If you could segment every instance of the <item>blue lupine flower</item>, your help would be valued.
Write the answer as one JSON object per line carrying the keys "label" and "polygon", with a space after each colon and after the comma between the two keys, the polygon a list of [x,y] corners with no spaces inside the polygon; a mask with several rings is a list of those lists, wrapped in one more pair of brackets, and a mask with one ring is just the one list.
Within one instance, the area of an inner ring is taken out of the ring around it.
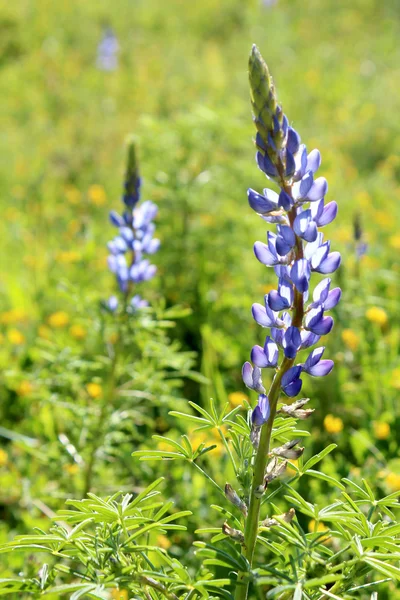
{"label": "blue lupine flower", "polygon": [[[144,256],[154,254],[160,246],[160,241],[153,237],[155,230],[153,219],[157,216],[158,207],[152,202],[148,200],[139,205],[140,195],[140,189],[141,181],[139,176],[134,144],[131,139],[128,149],[128,157],[124,188],[124,193],[122,199],[126,209],[121,216],[114,211],[110,211],[110,220],[113,225],[118,228],[118,235],[107,244],[109,249],[108,264],[109,268],[116,276],[121,293],[128,294],[132,285],[149,280],[156,274],[157,268]],[[137,310],[147,305],[146,301],[136,294],[131,300],[129,306],[130,310]]]}
{"label": "blue lupine flower", "polygon": [[282,377],[281,384],[282,388],[286,395],[290,397],[294,397],[300,392],[302,385],[302,381],[300,377],[303,368],[299,365],[291,367]]}
{"label": "blue lupine flower", "polygon": [[242,377],[244,382],[247,387],[261,393],[265,392],[265,388],[263,386],[261,376],[261,370],[257,366],[253,368],[249,362],[245,362],[243,366],[242,371]]}
{"label": "blue lupine flower", "polygon": [[268,397],[264,394],[260,394],[258,398],[258,404],[252,412],[252,422],[253,426],[258,428],[265,424],[268,420],[270,415],[270,407]]}
{"label": "blue lupine flower", "polygon": [[306,361],[302,367],[303,371],[313,376],[324,376],[329,374],[332,370],[334,365],[333,361],[328,359],[322,360],[321,359],[325,349],[323,346],[319,348],[315,349],[311,352]]}
{"label": "blue lupine flower", "polygon": [[265,342],[264,347],[258,346],[259,345],[254,346],[251,352],[251,360],[257,367],[262,368],[276,368],[278,360],[279,352],[278,348],[275,342],[267,335]]}
{"label": "blue lupine flower", "polygon": [[97,67],[102,70],[109,71],[115,70],[118,66],[118,61],[119,43],[112,29],[109,27],[104,30],[103,37],[97,48]]}
{"label": "blue lupine flower", "polygon": [[281,389],[290,397],[296,396],[302,388],[301,373],[306,373],[312,376],[326,376],[333,369],[333,361],[322,358],[324,348],[312,349],[305,362],[296,364],[298,353],[317,344],[321,336],[330,332],[333,326],[333,318],[324,314],[338,305],[341,295],[340,288],[331,289],[331,278],[323,278],[314,288],[311,304],[305,307],[314,272],[324,275],[332,273],[339,267],[341,258],[338,252],[331,252],[329,243],[318,229],[332,222],[337,214],[337,202],[324,203],[329,185],[324,177],[315,177],[322,160],[317,148],[308,153],[297,131],[288,124],[288,120],[276,100],[273,84],[266,65],[255,46],[249,61],[251,96],[255,124],[257,131],[255,142],[257,148],[256,161],[262,172],[279,187],[278,191],[264,189],[262,195],[251,188],[248,192],[249,205],[264,221],[276,225],[276,234],[268,231],[267,244],[257,241],[254,246],[255,256],[263,265],[274,268],[278,281],[277,290],[272,290],[264,299],[264,305],[255,302],[252,307],[253,318],[261,327],[271,328],[263,347],[255,345],[250,353],[253,366],[247,361],[243,367],[243,380],[246,386],[260,393],[257,406],[252,413],[253,428],[259,428],[269,419],[270,407],[262,382],[262,368],[277,368],[280,353],[284,358],[276,375],[280,380]]}

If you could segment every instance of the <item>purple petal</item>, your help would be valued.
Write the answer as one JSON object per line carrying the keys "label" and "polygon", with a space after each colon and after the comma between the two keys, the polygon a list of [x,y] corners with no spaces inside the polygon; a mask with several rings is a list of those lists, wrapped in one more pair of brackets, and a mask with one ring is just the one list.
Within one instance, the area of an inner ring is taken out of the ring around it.
{"label": "purple petal", "polygon": [[297,153],[295,157],[296,167],[296,171],[295,176],[297,180],[301,179],[306,171],[307,159],[307,155],[306,146],[303,144],[301,144]]}
{"label": "purple petal", "polygon": [[297,327],[291,326],[286,330],[283,339],[283,345],[285,356],[288,358],[295,358],[296,355],[300,347],[301,343],[301,337],[300,332]]}
{"label": "purple petal", "polygon": [[271,327],[271,336],[278,346],[282,346],[283,343],[284,331],[283,329],[273,327],[272,329]]}
{"label": "purple petal", "polygon": [[263,349],[259,346],[257,345],[252,348],[251,353],[251,360],[254,364],[260,368],[265,368],[269,366],[269,364],[266,356]]}
{"label": "purple petal", "polygon": [[316,334],[321,336],[326,335],[332,330],[333,324],[333,318],[329,316],[326,316],[321,319],[318,323],[311,328],[310,328],[312,332]]}
{"label": "purple petal", "polygon": [[248,362],[245,362],[242,368],[242,377],[243,381],[248,388],[252,389],[253,387],[253,376],[252,378],[253,373],[253,369],[252,365]]}
{"label": "purple petal", "polygon": [[308,357],[303,367],[306,372],[308,372],[309,368],[314,366],[320,361],[325,350],[325,347],[321,347],[313,350]]}
{"label": "purple petal", "polygon": [[255,427],[261,427],[264,423],[263,416],[260,408],[258,405],[253,409],[251,417],[252,421],[252,425]]}
{"label": "purple petal", "polygon": [[282,298],[279,293],[275,290],[272,290],[268,295],[268,304],[273,311],[278,312],[290,306],[285,298]]}
{"label": "purple petal", "polygon": [[320,338],[321,337],[315,334],[310,331],[303,331],[301,332],[302,342],[301,347],[302,349],[306,349],[310,347],[319,342]]}
{"label": "purple petal", "polygon": [[311,257],[311,266],[312,270],[318,270],[322,262],[327,258],[329,250],[329,242],[325,242],[325,243],[318,247],[314,252]]}
{"label": "purple petal", "polygon": [[252,189],[249,189],[247,193],[248,195],[248,201],[251,208],[256,212],[262,214],[268,214],[269,212],[277,210],[278,206],[278,194],[277,194],[271,190],[263,190],[269,192],[268,195],[262,195],[258,193]]}
{"label": "purple petal", "polygon": [[267,335],[264,345],[264,353],[267,358],[268,366],[272,367],[276,367],[279,355],[279,351],[277,346],[275,342]]}
{"label": "purple petal", "polygon": [[299,292],[303,293],[308,290],[310,274],[310,265],[306,259],[300,259],[293,264],[290,275],[291,279]]}
{"label": "purple petal", "polygon": [[296,154],[299,149],[300,143],[301,143],[301,139],[299,135],[296,130],[291,127],[288,128],[287,140],[287,144],[286,144],[288,149],[292,154]]}
{"label": "purple petal", "polygon": [[319,304],[323,304],[326,300],[328,297],[331,280],[330,278],[324,278],[315,288],[313,294],[313,301]]}
{"label": "purple petal", "polygon": [[318,227],[322,227],[330,223],[336,218],[338,210],[338,206],[336,202],[332,201],[327,204],[324,208],[322,215],[318,218],[317,223]]}
{"label": "purple petal", "polygon": [[273,266],[279,262],[277,256],[272,253],[269,249],[267,245],[261,242],[257,241],[254,245],[254,253],[257,259],[263,264],[267,266]]}
{"label": "purple petal", "polygon": [[263,140],[259,132],[257,132],[256,137],[255,144],[256,142],[257,147],[264,151],[268,150],[267,149],[266,145],[265,145]]}
{"label": "purple petal", "polygon": [[120,227],[124,226],[125,223],[123,217],[122,217],[117,213],[114,211],[110,211],[109,215],[110,221],[114,226]]}
{"label": "purple petal", "polygon": [[265,307],[258,303],[254,303],[252,306],[252,314],[254,319],[257,323],[263,327],[270,327],[275,324],[270,318],[267,312]]}
{"label": "purple petal", "polygon": [[318,177],[314,182],[311,188],[306,196],[308,200],[312,202],[317,201],[324,197],[326,195],[328,188],[328,183],[324,177]]}
{"label": "purple petal", "polygon": [[281,386],[283,390],[288,396],[293,397],[299,393],[302,386],[302,382],[300,376],[302,370],[301,366],[297,365],[289,369],[283,376],[281,382]]}
{"label": "purple petal", "polygon": [[310,153],[307,158],[307,164],[306,169],[307,171],[311,170],[314,174],[317,171],[320,166],[321,162],[321,157],[320,153],[317,149],[313,149]]}
{"label": "purple petal", "polygon": [[315,270],[320,273],[325,274],[333,273],[339,266],[341,262],[341,256],[339,252],[332,252],[323,260]]}
{"label": "purple petal", "polygon": [[289,211],[291,208],[293,204],[293,199],[282,189],[279,195],[278,203],[280,207],[282,207],[285,211]]}
{"label": "purple petal", "polygon": [[334,288],[334,289],[330,291],[327,299],[324,303],[324,310],[330,310],[336,306],[339,303],[341,296],[342,293],[340,288]]}
{"label": "purple petal", "polygon": [[257,152],[256,157],[257,164],[261,171],[263,171],[267,176],[271,177],[275,177],[279,174],[276,167],[271,160],[267,152],[263,155],[261,152]]}
{"label": "purple petal", "polygon": [[322,377],[327,375],[332,371],[334,364],[335,363],[331,360],[328,359],[322,360],[315,366],[309,368],[307,372],[312,376],[318,377]]}
{"label": "purple petal", "polygon": [[286,177],[290,177],[295,173],[296,167],[295,160],[293,155],[287,148],[286,150],[286,160],[285,175]]}

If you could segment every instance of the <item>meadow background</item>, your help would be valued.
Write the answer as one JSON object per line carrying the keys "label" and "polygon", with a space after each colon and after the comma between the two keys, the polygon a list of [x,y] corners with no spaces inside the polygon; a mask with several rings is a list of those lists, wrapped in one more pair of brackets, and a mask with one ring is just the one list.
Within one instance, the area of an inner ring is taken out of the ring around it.
{"label": "meadow background", "polygon": [[[173,407],[189,412],[187,401],[241,404],[247,395],[241,380],[241,366],[262,333],[252,321],[250,307],[274,286],[273,275],[253,258],[253,241],[264,238],[266,227],[247,206],[246,191],[249,186],[260,191],[267,183],[255,164],[246,62],[252,43],[256,43],[270,66],[286,114],[309,148],[318,147],[324,157],[320,173],[329,180],[329,199],[339,202],[339,216],[327,233],[335,249],[342,251],[343,263],[334,281],[343,288],[343,299],[335,314],[335,328],[326,353],[336,361],[335,370],[326,382],[306,380],[304,390],[316,411],[307,423],[306,458],[334,441],[339,446],[323,463],[328,475],[370,480],[379,495],[400,489],[400,302],[399,298],[400,252],[400,12],[395,0],[325,0],[262,2],[234,0],[192,2],[151,0],[77,1],[19,0],[0,9],[0,189],[1,217],[0,303],[0,542],[35,526],[48,527],[47,518],[70,497],[81,497],[89,488],[103,496],[122,489],[132,491],[161,474],[166,476],[164,493],[210,522],[207,495],[212,494],[186,465],[141,464],[130,457],[132,450],[162,445],[151,434],[180,436],[179,424],[167,413]],[[124,139],[129,132],[137,135],[144,197],[158,203],[157,233],[163,244],[155,259],[160,274],[141,293],[151,301],[155,314],[131,330],[133,349],[121,371],[121,387],[114,413],[104,402],[107,346],[117,342],[112,320],[99,306],[116,289],[106,264],[106,243],[115,234],[108,220],[109,209],[119,210],[125,161]],[[120,46],[118,69],[108,72],[96,67],[97,48],[108,25],[113,29]],[[314,480],[298,484],[316,502],[333,501],[337,492]],[[177,533],[175,539],[157,539],[178,556],[188,550]],[[218,481],[225,482],[222,462],[209,460]],[[10,572],[20,567],[18,555],[6,559]],[[96,463],[88,483],[87,466],[95,453]],[[104,406],[111,416],[98,421]],[[34,572],[36,562],[24,566]],[[219,441],[213,453],[220,457]]]}

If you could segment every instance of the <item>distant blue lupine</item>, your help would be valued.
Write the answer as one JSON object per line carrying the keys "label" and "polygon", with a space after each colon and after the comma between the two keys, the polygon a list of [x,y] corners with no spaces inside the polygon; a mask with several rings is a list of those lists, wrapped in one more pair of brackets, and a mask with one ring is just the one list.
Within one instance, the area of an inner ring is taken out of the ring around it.
{"label": "distant blue lupine", "polygon": [[113,71],[117,69],[118,65],[118,61],[119,43],[112,29],[109,27],[104,30],[103,36],[98,46],[97,51],[97,59],[96,64],[99,69],[107,71]]}
{"label": "distant blue lupine", "polygon": [[[267,232],[267,243],[257,241],[254,246],[255,257],[264,265],[274,268],[278,281],[278,287],[265,296],[263,304],[254,304],[252,308],[253,317],[258,324],[271,330],[263,346],[254,346],[251,352],[252,366],[248,361],[243,368],[243,379],[246,386],[260,393],[257,407],[253,411],[253,428],[259,428],[273,415],[262,380],[262,369],[268,368],[277,369],[279,353],[283,358],[276,374],[280,388],[291,398],[301,391],[303,374],[320,377],[329,374],[333,367],[333,361],[322,358],[324,347],[313,349],[304,362],[297,362],[297,356],[300,351],[318,343],[320,337],[330,332],[333,325],[333,318],[324,314],[335,307],[340,300],[341,292],[339,288],[331,289],[331,278],[324,278],[315,288],[311,300],[307,305],[312,273],[331,274],[339,267],[341,258],[339,252],[331,252],[330,243],[318,229],[332,222],[337,213],[337,202],[325,203],[324,198],[328,189],[326,178],[314,176],[321,163],[319,150],[308,152],[299,135],[290,125],[280,106],[276,102],[274,87],[266,65],[255,45],[250,56],[250,79],[252,106],[257,133],[255,142],[257,148],[256,159],[258,166],[279,190],[264,189],[262,194],[249,188],[248,200],[251,207],[265,221],[276,225],[276,233]],[[276,406],[277,397],[270,401]]]}
{"label": "distant blue lupine", "polygon": [[[108,243],[109,254],[108,259],[108,265],[111,272],[115,274],[120,291],[124,294],[130,310],[134,311],[148,305],[147,301],[142,299],[137,293],[130,300],[128,297],[134,284],[150,280],[156,273],[157,269],[155,265],[151,264],[146,256],[156,253],[160,245],[160,241],[153,237],[155,230],[153,219],[157,216],[158,208],[152,201],[144,201],[139,205],[141,181],[138,170],[134,143],[131,139],[128,146],[128,157],[124,188],[123,201],[125,209],[122,215],[114,211],[110,211],[110,220],[113,225],[118,228],[118,235]],[[119,301],[116,296],[112,296],[107,303],[108,308],[113,312],[118,308]]]}

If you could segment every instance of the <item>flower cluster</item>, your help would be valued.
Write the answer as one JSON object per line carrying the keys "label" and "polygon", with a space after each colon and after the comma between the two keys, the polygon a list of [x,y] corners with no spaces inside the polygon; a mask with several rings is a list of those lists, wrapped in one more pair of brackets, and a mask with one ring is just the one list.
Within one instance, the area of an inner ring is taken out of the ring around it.
{"label": "flower cluster", "polygon": [[328,375],[333,367],[333,360],[323,359],[324,347],[314,348],[304,362],[297,362],[298,353],[313,346],[333,328],[333,318],[325,314],[339,303],[341,292],[339,288],[331,289],[331,279],[327,277],[321,280],[310,295],[311,273],[331,274],[339,267],[341,258],[339,252],[331,252],[330,243],[318,229],[334,221],[337,213],[337,202],[324,203],[328,187],[326,179],[315,175],[321,163],[320,152],[316,149],[308,153],[296,130],[291,126],[276,100],[274,86],[267,67],[255,45],[250,56],[250,82],[252,106],[257,133],[255,142],[257,148],[256,159],[258,166],[280,190],[264,189],[263,195],[249,188],[248,199],[250,206],[265,221],[276,225],[276,233],[268,232],[266,244],[257,240],[254,246],[255,257],[264,265],[274,268],[278,281],[277,289],[266,294],[263,304],[254,304],[252,308],[253,317],[258,324],[271,330],[263,346],[254,346],[251,352],[251,361],[243,365],[243,380],[247,387],[259,393],[258,405],[252,413],[253,428],[258,429],[270,419],[271,411],[262,379],[262,368],[277,369],[281,353],[283,358],[276,376],[280,387],[287,396],[294,397],[301,391],[303,373],[316,377]]}
{"label": "flower cluster", "polygon": [[[156,273],[156,266],[150,263],[146,255],[151,255],[157,252],[161,242],[153,237],[155,229],[153,221],[157,214],[158,208],[152,201],[145,201],[138,205],[140,198],[140,191],[141,181],[138,171],[134,142],[131,140],[128,147],[128,156],[123,199],[125,209],[122,215],[114,211],[110,211],[110,220],[113,225],[118,228],[118,235],[108,243],[109,254],[108,259],[108,265],[111,272],[115,274],[119,288],[127,301],[133,285],[151,279]],[[129,301],[130,310],[135,310],[142,307],[147,306],[147,302],[136,293]],[[118,299],[115,295],[108,300],[108,308],[114,312],[118,306]]]}

